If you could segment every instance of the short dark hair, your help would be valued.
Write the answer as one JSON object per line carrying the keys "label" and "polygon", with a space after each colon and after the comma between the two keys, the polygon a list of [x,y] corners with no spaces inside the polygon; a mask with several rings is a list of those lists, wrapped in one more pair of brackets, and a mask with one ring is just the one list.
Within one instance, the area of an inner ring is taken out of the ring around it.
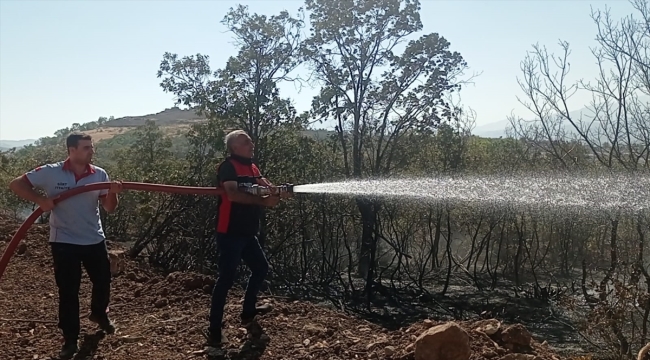
{"label": "short dark hair", "polygon": [[92,140],[91,136],[87,134],[79,132],[72,132],[66,139],[66,148],[77,148],[81,140]]}

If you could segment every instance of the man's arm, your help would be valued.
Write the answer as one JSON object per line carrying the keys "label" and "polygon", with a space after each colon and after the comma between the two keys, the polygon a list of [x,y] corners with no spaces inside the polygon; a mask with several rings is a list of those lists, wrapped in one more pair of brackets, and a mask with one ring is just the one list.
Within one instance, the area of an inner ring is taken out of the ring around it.
{"label": "man's arm", "polygon": [[[263,186],[265,186],[273,188],[275,186],[267,178],[262,175],[258,167],[254,165],[253,164],[254,173],[259,177],[257,180],[258,185]],[[293,196],[291,193],[282,193],[281,192],[280,197],[285,198],[289,198]]]}
{"label": "man's arm", "polygon": [[237,177],[238,177],[234,166],[228,161],[224,161],[218,169],[218,180],[222,185],[226,195],[230,201],[244,204],[264,206],[272,206],[266,198],[264,198],[243,192],[238,189]]}
{"label": "man's arm", "polygon": [[[119,203],[119,199],[117,193],[117,192],[109,190],[102,190],[100,193],[100,200],[103,207],[107,213],[113,213],[116,209]],[[107,173],[103,173],[105,174],[104,181],[109,183],[110,179]],[[113,183],[111,187],[115,186]]]}
{"label": "man's arm", "polygon": [[28,201],[33,202],[42,207],[45,202],[50,201],[48,198],[38,193],[34,188],[42,188],[46,187],[47,178],[52,176],[51,172],[52,167],[48,165],[43,165],[45,166],[38,167],[28,172],[23,175],[12,180],[9,185],[10,190],[14,192],[18,196]]}
{"label": "man's arm", "polygon": [[273,187],[274,186],[268,179],[264,177],[261,177],[257,179],[258,185],[263,186]]}
{"label": "man's arm", "polygon": [[253,165],[253,170],[254,174],[258,177],[257,181],[258,185],[263,186],[273,187],[273,184],[266,178],[261,174],[261,172],[258,167],[254,164]]}
{"label": "man's arm", "polygon": [[38,204],[42,203],[46,198],[37,192],[28,180],[23,175],[12,180],[9,185],[10,190],[14,192],[19,197],[31,202]]}
{"label": "man's arm", "polygon": [[113,213],[116,209],[119,203],[119,199],[117,193],[109,193],[105,195],[100,197],[100,200],[103,207],[106,211],[108,213]]}
{"label": "man's arm", "polygon": [[227,181],[223,183],[223,187],[225,191],[226,195],[230,201],[244,204],[264,206],[275,206],[270,204],[269,203],[268,198],[265,198],[247,193],[243,192],[238,189],[238,183],[235,181]]}

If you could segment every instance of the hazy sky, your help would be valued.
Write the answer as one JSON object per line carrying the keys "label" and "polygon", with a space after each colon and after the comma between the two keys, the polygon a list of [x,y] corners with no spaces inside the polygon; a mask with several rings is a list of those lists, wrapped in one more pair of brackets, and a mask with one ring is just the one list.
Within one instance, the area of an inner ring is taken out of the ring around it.
{"label": "hazy sky", "polygon": [[[173,105],[173,96],[162,92],[156,74],[163,53],[167,51],[181,55],[201,53],[209,55],[214,69],[224,66],[228,57],[236,53],[229,34],[220,22],[227,10],[240,3],[249,5],[250,11],[271,15],[283,9],[293,12],[303,5],[303,1],[220,1],[117,1],[56,1],[0,0],[0,139],[25,139],[51,135],[55,131],[76,122],[83,123],[105,116],[143,115],[158,112]],[[593,46],[596,29],[590,17],[590,6],[603,9],[607,4],[617,18],[632,13],[631,5],[625,0],[595,1],[546,0],[542,1],[513,0],[509,1],[450,1],[422,0],[422,16],[425,32],[438,32],[450,41],[453,49],[461,53],[475,72],[483,72],[473,85],[461,91],[463,102],[478,113],[477,125],[502,120],[513,111],[519,115],[527,115],[514,97],[521,94],[516,78],[520,73],[520,62],[533,43],[545,44],[555,51],[559,38],[572,43],[572,78],[592,78],[597,68],[588,47]],[[307,110],[316,90],[303,88],[300,92],[291,85],[285,85],[282,95],[292,97],[298,110]],[[573,110],[583,107],[589,99],[574,99]]]}

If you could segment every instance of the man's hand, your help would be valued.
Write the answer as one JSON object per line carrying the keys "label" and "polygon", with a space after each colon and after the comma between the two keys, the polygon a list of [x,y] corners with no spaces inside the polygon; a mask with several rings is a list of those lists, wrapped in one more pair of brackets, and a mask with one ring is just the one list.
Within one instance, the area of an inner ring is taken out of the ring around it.
{"label": "man's hand", "polygon": [[107,194],[104,196],[100,197],[101,203],[105,210],[109,213],[113,213],[117,207],[119,203],[118,194],[122,191],[123,185],[121,181],[112,181]]}
{"label": "man's hand", "polygon": [[280,197],[271,195],[264,198],[263,199],[263,205],[267,207],[274,207],[278,205],[280,201]]}
{"label": "man's hand", "polygon": [[280,192],[280,193],[279,197],[284,199],[288,198],[292,198],[293,197],[293,193],[289,192]]}
{"label": "man's hand", "polygon": [[108,193],[111,194],[119,194],[123,189],[123,185],[121,181],[112,181]]}
{"label": "man's hand", "polygon": [[41,197],[36,203],[43,211],[44,212],[48,212],[52,210],[55,206],[54,201],[57,197],[51,198],[45,197]]}

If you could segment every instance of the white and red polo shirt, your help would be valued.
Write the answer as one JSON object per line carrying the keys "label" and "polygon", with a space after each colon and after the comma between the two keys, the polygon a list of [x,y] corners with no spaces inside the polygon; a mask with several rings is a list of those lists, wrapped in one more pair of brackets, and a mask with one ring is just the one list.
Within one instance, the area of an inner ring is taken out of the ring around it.
{"label": "white and red polo shirt", "polygon": [[[99,206],[99,198],[106,196],[109,190],[99,190],[82,193],[69,198],[57,204],[51,212],[49,220],[50,224],[50,242],[65,243],[80,245],[91,245],[99,243],[105,239],[100,217]],[[48,197],[53,197],[69,189],[93,183],[110,181],[109,177],[105,170],[97,166],[88,165],[84,174],[78,176],[72,171],[69,160],[51,164],[47,164],[36,168],[23,175],[23,179],[36,188],[43,189]]]}

